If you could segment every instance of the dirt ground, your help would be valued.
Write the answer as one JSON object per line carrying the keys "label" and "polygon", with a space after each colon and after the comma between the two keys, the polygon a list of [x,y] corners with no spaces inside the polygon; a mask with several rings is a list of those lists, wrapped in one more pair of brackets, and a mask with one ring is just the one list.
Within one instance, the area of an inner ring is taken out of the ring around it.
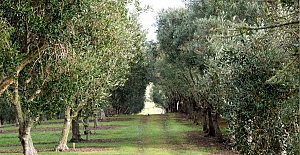
{"label": "dirt ground", "polygon": [[204,148],[216,147],[217,149],[217,151],[214,151],[213,155],[238,155],[238,152],[231,150],[227,150],[225,145],[226,144],[217,142],[217,140],[213,137],[206,137],[204,132],[198,131],[189,131],[191,132],[186,132],[187,138],[188,143],[193,144],[199,147],[206,147]]}
{"label": "dirt ground", "polygon": [[[212,155],[237,155],[240,154],[236,151],[226,149],[228,148],[225,143],[219,143],[215,137],[212,137],[206,136],[207,134],[201,131],[190,131],[185,133],[187,137],[187,142],[190,144],[197,145],[195,146],[207,148],[215,147],[218,150],[214,151],[213,151]],[[177,118],[176,120],[180,122],[189,122],[189,120],[186,115],[185,115],[181,113],[178,113],[176,114]],[[223,120],[218,120],[220,127],[226,127],[227,125],[225,121]],[[191,123],[188,125],[192,125]]]}

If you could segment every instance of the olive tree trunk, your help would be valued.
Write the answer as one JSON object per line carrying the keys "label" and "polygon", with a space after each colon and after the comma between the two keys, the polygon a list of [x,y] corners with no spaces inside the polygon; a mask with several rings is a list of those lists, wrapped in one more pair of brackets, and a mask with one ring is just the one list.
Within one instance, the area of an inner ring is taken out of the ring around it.
{"label": "olive tree trunk", "polygon": [[29,117],[24,117],[27,115],[22,111],[19,93],[18,89],[18,81],[17,77],[14,81],[14,95],[13,104],[15,108],[16,114],[17,119],[19,123],[19,135],[18,137],[22,145],[23,149],[23,154],[26,155],[36,155],[38,154],[35,148],[34,147],[30,132],[31,130],[32,125],[33,127],[34,121]]}
{"label": "olive tree trunk", "polygon": [[73,142],[80,142],[82,140],[80,132],[79,119],[77,116],[75,120],[74,118],[72,121],[72,137],[70,141]]}
{"label": "olive tree trunk", "polygon": [[213,112],[212,114],[213,128],[214,126],[215,136],[216,137],[218,142],[223,142],[224,140],[224,138],[220,130],[217,120],[218,116],[216,112]]}
{"label": "olive tree trunk", "polygon": [[26,155],[36,155],[38,154],[34,147],[30,132],[31,130],[31,126],[33,125],[33,121],[31,121],[24,123],[25,122],[20,123],[19,132],[19,138],[21,142],[23,149],[23,154]]}
{"label": "olive tree trunk", "polygon": [[208,133],[209,129],[208,130],[208,125],[207,120],[208,122],[207,115],[207,110],[204,106],[201,110],[202,120],[203,132]]}
{"label": "olive tree trunk", "polygon": [[98,117],[97,115],[94,119],[94,128],[98,128],[99,124],[98,123]]}
{"label": "olive tree trunk", "polygon": [[84,133],[86,136],[86,140],[89,140],[89,136],[91,133],[90,127],[89,124],[89,117],[88,114],[84,120]]}
{"label": "olive tree trunk", "polygon": [[56,151],[64,151],[69,149],[67,145],[68,137],[68,136],[70,129],[72,119],[70,115],[71,109],[71,107],[67,106],[65,110],[65,118],[61,134],[59,140],[58,144],[56,148]]}
{"label": "olive tree trunk", "polygon": [[[220,130],[219,125],[217,120],[218,116],[216,112],[212,111],[212,109],[211,105],[209,105],[206,110],[207,111],[208,119],[208,125],[209,127],[208,136],[212,136],[216,137],[218,142],[223,142],[224,140],[224,138]],[[205,112],[204,110],[203,112]]]}
{"label": "olive tree trunk", "polygon": [[208,128],[209,126],[208,136],[215,136],[215,129],[213,124],[212,113],[212,109],[209,105],[207,108],[208,120]]}

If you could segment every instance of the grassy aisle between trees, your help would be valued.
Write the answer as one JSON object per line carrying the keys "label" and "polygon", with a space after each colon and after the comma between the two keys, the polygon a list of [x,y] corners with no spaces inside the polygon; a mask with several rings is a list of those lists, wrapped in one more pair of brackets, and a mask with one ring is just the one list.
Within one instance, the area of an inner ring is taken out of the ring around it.
{"label": "grassy aisle between trees", "polygon": [[[73,150],[72,143],[67,143],[70,148],[69,152],[53,152],[55,144],[56,144],[60,133],[60,128],[62,125],[62,120],[58,120],[43,122],[32,130],[32,135],[35,147],[38,151],[40,155],[59,154],[69,155],[84,154],[94,155],[103,154],[113,154],[111,155],[120,154],[128,154],[163,155],[172,155],[176,154],[185,155],[199,155],[212,153],[215,148],[213,147],[200,147],[195,145],[187,139],[187,133],[192,132],[196,130],[200,130],[199,127],[191,126],[186,126],[192,122],[181,121],[177,121],[178,117],[173,114],[168,114],[164,115],[152,115],[148,116],[140,115],[135,115],[114,117],[110,117],[107,122],[100,122],[98,129],[92,129],[92,133],[89,137],[89,141],[85,141],[76,144],[76,150]],[[17,128],[12,126],[5,125],[3,129],[4,133],[0,133],[0,153],[21,154],[21,147],[17,137]],[[85,139],[86,138],[83,134],[81,138]]]}

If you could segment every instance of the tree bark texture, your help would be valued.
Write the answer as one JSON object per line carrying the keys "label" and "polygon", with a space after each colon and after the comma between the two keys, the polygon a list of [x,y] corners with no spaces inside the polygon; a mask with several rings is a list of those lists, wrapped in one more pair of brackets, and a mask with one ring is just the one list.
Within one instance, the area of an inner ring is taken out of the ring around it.
{"label": "tree bark texture", "polygon": [[199,125],[199,109],[195,109],[193,113],[194,113],[193,116],[194,114],[193,119],[194,117],[194,121],[193,121],[195,125]]}
{"label": "tree bark texture", "polygon": [[168,103],[168,113],[172,113],[172,108],[171,103]]}
{"label": "tree bark texture", "polygon": [[201,109],[198,105],[196,101],[192,98],[190,100],[190,105],[189,105],[191,113],[192,113],[192,118],[194,119],[194,123],[195,125],[199,125],[199,117],[201,113]]}
{"label": "tree bark texture", "polygon": [[213,124],[212,115],[212,109],[209,105],[207,108],[208,118],[208,122],[209,130],[208,135],[211,136],[215,136],[215,129]]}
{"label": "tree bark texture", "polygon": [[216,137],[218,142],[223,142],[224,140],[223,136],[220,130],[217,120],[218,116],[217,113],[213,112],[212,115],[212,119],[215,132],[215,137]]}
{"label": "tree bark texture", "polygon": [[94,119],[94,128],[98,128],[98,117],[97,115]]}
{"label": "tree bark texture", "polygon": [[208,131],[208,125],[207,120],[208,122],[207,115],[207,110],[205,107],[201,109],[202,121],[203,131],[206,133],[208,133],[209,129]]}
{"label": "tree bark texture", "polygon": [[86,136],[86,140],[89,140],[89,136],[91,133],[90,127],[89,124],[89,117],[87,116],[84,120],[84,129],[85,129],[84,133]]}
{"label": "tree bark texture", "polygon": [[194,118],[194,111],[196,111],[193,103],[191,102],[190,102],[187,108],[189,116],[189,118]]}
{"label": "tree bark texture", "polygon": [[8,78],[4,79],[3,79],[0,84],[0,97],[6,89],[12,84],[14,80],[13,81],[13,77]]}
{"label": "tree bark texture", "polygon": [[19,133],[19,138],[21,142],[23,149],[23,154],[26,155],[36,155],[38,154],[34,147],[30,132],[31,130],[31,126],[33,125],[33,121],[29,122],[26,122],[29,124],[27,124],[22,127],[21,126],[20,124]]}
{"label": "tree bark texture", "polygon": [[33,127],[34,121],[29,117],[25,117],[25,115],[22,110],[21,105],[18,88],[18,79],[15,79],[14,82],[14,100],[13,104],[15,108],[16,112],[16,116],[19,123],[19,139],[22,145],[23,149],[23,154],[26,155],[36,155],[38,154],[34,147],[32,139],[30,133],[32,125]]}
{"label": "tree bark texture", "polygon": [[80,142],[82,140],[80,132],[79,119],[77,116],[75,120],[74,118],[72,121],[72,137],[70,141],[73,142]]}
{"label": "tree bark texture", "polygon": [[70,131],[71,122],[72,120],[70,115],[71,109],[71,107],[67,106],[65,112],[65,118],[64,123],[58,144],[56,148],[56,151],[64,151],[69,149],[67,145],[69,131]]}

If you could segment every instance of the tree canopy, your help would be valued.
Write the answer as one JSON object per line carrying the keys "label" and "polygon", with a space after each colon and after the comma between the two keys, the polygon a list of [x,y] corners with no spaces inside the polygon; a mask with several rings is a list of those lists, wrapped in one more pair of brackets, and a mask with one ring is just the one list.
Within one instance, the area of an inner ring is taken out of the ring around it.
{"label": "tree canopy", "polygon": [[[290,154],[299,153],[299,127],[295,124],[299,123],[299,67],[299,1],[242,1],[186,0],[184,8],[162,10],[157,17],[158,35],[157,50],[159,57],[155,64],[159,66],[156,70],[156,96],[160,96],[169,107],[174,109],[179,106],[179,110],[187,113],[196,119],[199,107],[204,113],[208,106],[212,111],[213,116],[215,112],[228,121],[229,128],[227,134],[231,137],[235,137],[233,143],[242,154],[278,154],[284,152]],[[213,130],[218,128],[209,128]],[[178,105],[175,103],[183,103]]]}
{"label": "tree canopy", "polygon": [[[0,44],[1,52],[1,73],[0,92],[15,107],[18,118],[20,122],[20,136],[24,149],[24,154],[36,154],[31,141],[30,134],[22,135],[22,133],[30,132],[31,127],[41,114],[50,113],[64,109],[66,110],[66,120],[71,121],[73,117],[77,116],[78,112],[88,105],[101,105],[110,95],[111,91],[125,84],[126,80],[131,73],[132,68],[139,62],[139,58],[143,52],[143,46],[145,38],[140,25],[137,21],[138,13],[138,5],[130,1],[125,2],[120,0],[114,1],[93,0],[81,1],[77,0],[71,1],[36,1],[32,0],[24,1],[8,1],[0,1],[0,25],[1,29],[0,34],[2,40]],[[66,140],[57,146],[64,150]],[[129,11],[129,4],[135,7],[136,11]],[[67,133],[63,136],[68,138]]]}

